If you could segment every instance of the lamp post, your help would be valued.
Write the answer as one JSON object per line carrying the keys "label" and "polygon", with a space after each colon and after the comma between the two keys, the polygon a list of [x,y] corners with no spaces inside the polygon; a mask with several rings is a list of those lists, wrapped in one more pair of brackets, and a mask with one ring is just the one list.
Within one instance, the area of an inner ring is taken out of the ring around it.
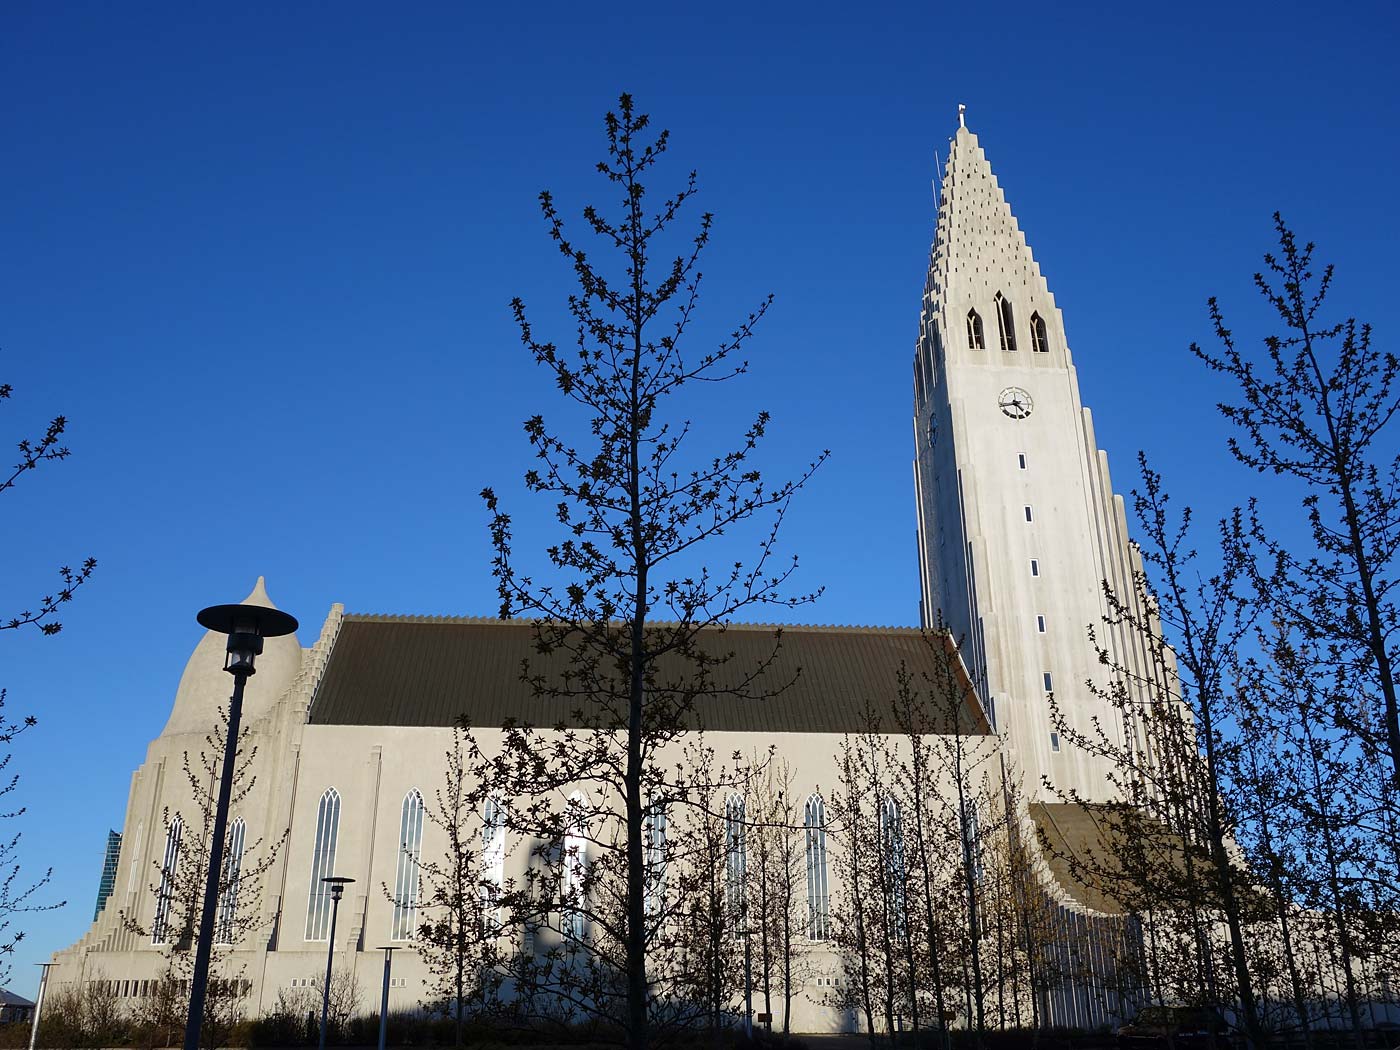
{"label": "lamp post", "polygon": [[29,1050],[35,1050],[40,1021],[40,1015],[43,1005],[50,968],[55,964],[51,962],[35,964],[41,967],[41,977],[34,1010],[29,1046]]}
{"label": "lamp post", "polygon": [[384,952],[384,963],[379,1032],[378,1050],[385,1050],[387,1035],[387,1022],[388,1006],[391,972],[391,958],[392,952],[402,946],[392,945],[380,947]]}
{"label": "lamp post", "polygon": [[332,897],[332,913],[328,944],[328,954],[325,981],[323,987],[323,1006],[320,1024],[318,1046],[319,1050],[326,1050],[328,1012],[334,950],[334,943],[339,903],[343,895],[345,886],[354,882],[353,878],[338,876],[328,876],[321,879],[322,883],[330,885]]}
{"label": "lamp post", "polygon": [[234,604],[208,607],[197,615],[198,622],[207,629],[228,635],[224,670],[234,676],[234,689],[229,703],[228,728],[223,758],[193,973],[191,979],[191,997],[183,1050],[198,1050],[206,995],[225,838],[244,691],[247,679],[255,673],[255,657],[263,652],[263,639],[291,634],[298,628],[297,619],[283,612],[266,607]]}

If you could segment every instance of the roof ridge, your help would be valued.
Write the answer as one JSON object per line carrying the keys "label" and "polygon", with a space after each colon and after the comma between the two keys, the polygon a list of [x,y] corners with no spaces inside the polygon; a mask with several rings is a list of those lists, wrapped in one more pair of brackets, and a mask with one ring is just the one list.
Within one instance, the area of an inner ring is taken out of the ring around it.
{"label": "roof ridge", "polygon": [[[851,632],[919,635],[925,628],[906,625],[744,622],[736,622],[725,625],[713,625],[704,629],[731,631],[776,630],[833,633]],[[349,622],[408,623],[433,624],[520,626],[532,625],[543,621],[538,618],[521,618],[503,619],[498,617],[463,615],[367,613],[345,613],[344,620]],[[671,626],[679,621],[655,620],[649,622],[655,626]]]}
{"label": "roof ridge", "polygon": [[521,619],[504,620],[498,617],[440,614],[349,613],[344,616],[345,621],[366,622],[418,623],[483,624],[517,625],[535,622],[533,620]]}

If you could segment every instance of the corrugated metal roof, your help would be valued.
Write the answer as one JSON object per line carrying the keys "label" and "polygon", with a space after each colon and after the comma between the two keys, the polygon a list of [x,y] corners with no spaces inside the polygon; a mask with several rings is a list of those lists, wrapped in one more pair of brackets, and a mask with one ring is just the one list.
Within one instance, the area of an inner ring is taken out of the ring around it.
{"label": "corrugated metal roof", "polygon": [[[316,724],[450,726],[464,715],[472,726],[500,726],[508,719],[543,727],[576,724],[576,699],[537,696],[522,678],[522,661],[530,659],[532,672],[558,681],[568,662],[560,653],[544,657],[535,652],[535,626],[528,621],[346,615],[312,704],[309,719]],[[700,724],[709,731],[843,733],[863,731],[866,701],[871,703],[887,728],[893,729],[890,705],[897,694],[897,674],[902,662],[917,678],[922,671],[935,676],[948,649],[926,639],[918,629],[783,626],[777,656],[746,697],[727,692],[697,700]],[[731,687],[773,655],[776,627],[765,625],[745,625],[704,632],[704,647],[711,652],[733,652],[734,658],[716,674],[721,684]],[[963,732],[986,733],[986,721],[959,671],[966,695]]]}

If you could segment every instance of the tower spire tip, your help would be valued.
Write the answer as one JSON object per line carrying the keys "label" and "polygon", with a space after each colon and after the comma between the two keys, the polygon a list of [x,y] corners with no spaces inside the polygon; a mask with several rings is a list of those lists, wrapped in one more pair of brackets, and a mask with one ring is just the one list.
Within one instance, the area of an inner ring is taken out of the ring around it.
{"label": "tower spire tip", "polygon": [[958,106],[958,112],[959,128],[966,128],[965,117],[966,105],[961,103]]}

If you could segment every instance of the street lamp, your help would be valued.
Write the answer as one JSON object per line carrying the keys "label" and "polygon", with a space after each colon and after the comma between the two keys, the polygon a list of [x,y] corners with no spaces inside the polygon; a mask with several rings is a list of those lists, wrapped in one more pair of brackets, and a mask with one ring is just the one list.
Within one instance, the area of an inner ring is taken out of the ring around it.
{"label": "street lamp", "polygon": [[40,1015],[43,1005],[50,969],[55,963],[49,962],[34,964],[41,967],[41,978],[34,1011],[29,1046],[29,1050],[35,1050],[40,1021]]}
{"label": "street lamp", "polygon": [[321,879],[322,883],[330,885],[332,897],[332,912],[328,945],[326,976],[323,988],[323,1006],[320,1024],[318,1050],[325,1050],[326,1044],[328,1011],[334,949],[334,942],[339,903],[343,895],[345,886],[354,882],[353,878],[338,876],[328,876]]}
{"label": "street lamp", "polygon": [[403,946],[395,945],[380,947],[384,952],[384,964],[379,1033],[378,1050],[386,1050],[388,1004],[391,975],[391,953]]}
{"label": "street lamp", "polygon": [[273,608],[235,604],[208,607],[197,615],[198,622],[208,629],[228,636],[224,670],[234,676],[234,686],[229,706],[227,735],[223,758],[193,974],[191,980],[191,997],[183,1050],[198,1050],[213,942],[219,878],[222,869],[224,842],[236,755],[243,696],[247,678],[255,674],[254,659],[263,651],[263,639],[288,635],[297,630],[298,622],[294,617]]}

